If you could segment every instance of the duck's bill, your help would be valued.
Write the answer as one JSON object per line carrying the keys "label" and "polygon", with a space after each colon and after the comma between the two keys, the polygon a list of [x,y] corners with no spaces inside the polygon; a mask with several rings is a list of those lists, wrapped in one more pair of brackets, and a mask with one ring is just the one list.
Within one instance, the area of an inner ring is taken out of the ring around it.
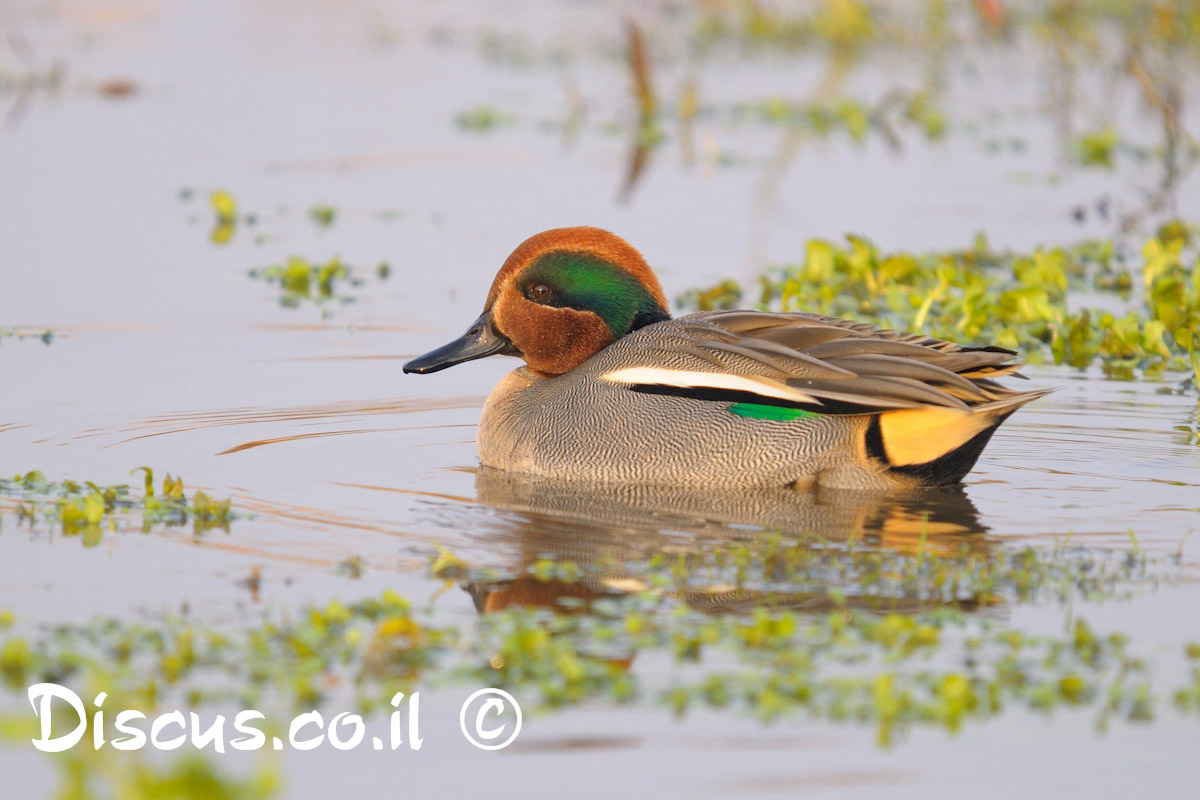
{"label": "duck's bill", "polygon": [[406,363],[403,367],[403,372],[423,374],[435,372],[468,361],[478,359],[497,354],[514,352],[513,345],[509,339],[496,330],[492,322],[490,312],[486,312],[477,319],[463,336],[445,345]]}

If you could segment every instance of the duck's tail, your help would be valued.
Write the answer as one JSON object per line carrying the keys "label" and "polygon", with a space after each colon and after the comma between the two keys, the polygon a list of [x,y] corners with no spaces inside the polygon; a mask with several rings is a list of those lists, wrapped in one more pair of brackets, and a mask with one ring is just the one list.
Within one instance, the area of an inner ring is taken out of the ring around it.
{"label": "duck's tail", "polygon": [[866,431],[865,442],[867,453],[885,463],[890,471],[911,477],[920,484],[932,486],[948,485],[959,482],[973,467],[980,454],[999,425],[1020,407],[1055,390],[1053,388],[1024,392],[1005,390],[990,392],[995,399],[973,405],[966,411],[943,407],[932,407],[887,411],[874,416]]}

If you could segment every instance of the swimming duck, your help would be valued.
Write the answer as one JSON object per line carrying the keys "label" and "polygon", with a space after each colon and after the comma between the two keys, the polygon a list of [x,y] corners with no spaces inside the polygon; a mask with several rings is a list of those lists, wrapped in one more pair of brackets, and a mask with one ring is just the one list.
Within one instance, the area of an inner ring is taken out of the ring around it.
{"label": "swimming duck", "polygon": [[672,318],[661,285],[640,253],[622,238],[597,227],[574,227],[546,230],[526,240],[509,256],[494,279],[481,315],[461,338],[404,364],[406,373],[427,373],[497,354],[518,356],[527,362],[501,380],[485,402],[476,440],[483,465],[507,471],[590,481],[731,488],[823,486],[874,490],[955,484],[969,472],[997,427],[1018,408],[1047,392],[1011,390],[994,380],[1017,371],[1013,351],[995,346],[973,347],[816,314],[751,311],[703,312]]}

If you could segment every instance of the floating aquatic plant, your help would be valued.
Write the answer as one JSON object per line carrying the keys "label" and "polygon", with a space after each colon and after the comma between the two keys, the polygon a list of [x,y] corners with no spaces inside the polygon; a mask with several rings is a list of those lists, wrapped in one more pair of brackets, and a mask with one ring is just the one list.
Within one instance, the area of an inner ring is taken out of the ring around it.
{"label": "floating aquatic plant", "polygon": [[[362,286],[367,282],[356,269],[344,263],[336,256],[324,263],[315,263],[293,255],[285,263],[270,265],[264,268],[249,270],[250,277],[263,280],[280,288],[280,305],[289,308],[295,308],[307,302],[322,305],[335,302],[345,304],[354,302],[356,298],[351,294],[345,293],[344,288],[354,289]],[[374,271],[379,280],[385,280],[390,274],[390,267],[384,262]]]}
{"label": "floating aquatic plant", "polygon": [[1190,663],[1189,674],[1189,684],[1174,692],[1173,699],[1176,705],[1184,712],[1200,713],[1200,643],[1190,643],[1185,648],[1185,655]]}
{"label": "floating aquatic plant", "polygon": [[[1091,708],[1100,727],[1115,719],[1144,720],[1156,713],[1151,674],[1123,635],[1096,633],[1080,615],[1077,600],[1119,597],[1173,578],[1172,565],[1142,555],[1065,547],[984,552],[968,547],[944,555],[923,546],[908,554],[855,545],[773,539],[693,555],[662,555],[640,563],[577,564],[540,559],[513,573],[478,570],[444,550],[430,562],[436,578],[465,581],[483,614],[470,637],[440,619],[436,605],[420,607],[391,592],[355,603],[330,602],[283,615],[273,610],[251,626],[228,631],[174,615],[147,624],[106,620],[24,629],[6,615],[0,625],[0,678],[15,692],[38,680],[100,687],[145,709],[182,700],[193,706],[234,700],[252,708],[303,709],[350,694],[364,710],[384,708],[392,692],[450,684],[503,686],[532,707],[555,708],[600,698],[620,703],[646,701],[682,713],[698,705],[752,714],[763,719],[814,718],[873,725],[885,745],[914,725],[934,725],[953,731],[969,720],[985,720],[1014,705],[1047,712],[1066,707]],[[1062,635],[1030,635],[1014,629],[987,609],[1004,604],[1049,603],[1074,609],[1075,619]],[[638,669],[638,661],[659,655],[677,664],[669,674]],[[1181,709],[1191,709],[1190,685],[1174,694]],[[513,602],[494,601],[518,586]]]}
{"label": "floating aquatic plant", "polygon": [[228,531],[229,524],[235,517],[230,500],[217,500],[202,491],[196,491],[189,500],[185,494],[183,479],[167,474],[161,483],[161,491],[155,492],[153,470],[142,466],[133,472],[144,471],[144,490],[140,498],[126,485],[101,486],[91,482],[80,483],[72,480],[50,481],[39,470],[0,480],[0,496],[16,499],[15,511],[18,521],[33,525],[41,523],[57,524],[64,535],[79,535],[85,546],[99,544],[105,530],[117,530],[127,518],[140,518],[140,528],[144,533],[156,527],[175,527],[190,524],[196,534],[215,529]]}
{"label": "floating aquatic plant", "polygon": [[825,139],[836,133],[844,133],[856,143],[863,143],[872,131],[878,132],[890,144],[898,146],[896,128],[900,123],[916,126],[931,141],[946,135],[947,123],[943,113],[925,92],[908,93],[892,92],[873,105],[850,97],[815,102],[801,103],[779,97],[734,105],[729,112],[734,120],[748,120],[791,127]]}
{"label": "floating aquatic plant", "polygon": [[210,240],[215,244],[225,244],[231,239],[235,231],[237,222],[237,204],[232,195],[222,190],[217,190],[210,193],[209,198],[214,217],[214,225],[210,235]]}
{"label": "floating aquatic plant", "polygon": [[[846,245],[818,239],[808,241],[803,261],[770,269],[760,280],[760,303],[764,308],[822,313],[964,342],[987,342],[1020,350],[1029,362],[1049,361],[1084,368],[1099,360],[1108,376],[1129,379],[1139,370],[1151,375],[1167,370],[1188,370],[1200,378],[1200,258],[1194,226],[1170,222],[1144,243],[1139,259],[1109,241],[1089,241],[1070,247],[1039,248],[1029,253],[995,252],[981,235],[968,250],[925,253],[884,253],[864,237],[848,236]],[[712,288],[692,290],[679,298],[680,303],[700,308],[722,308],[737,302],[738,294],[726,281]],[[1124,312],[1081,308],[1071,297],[1071,291],[1107,291],[1128,300]],[[1144,291],[1135,298],[1133,289],[1139,278]]]}
{"label": "floating aquatic plant", "polygon": [[57,92],[62,86],[66,67],[61,63],[56,63],[45,70],[30,69],[16,72],[0,69],[0,94],[13,93],[25,94],[38,91],[50,94]]}
{"label": "floating aquatic plant", "polygon": [[455,123],[461,128],[468,131],[478,132],[489,131],[514,122],[516,118],[510,114],[500,111],[489,105],[483,105],[457,113]]}
{"label": "floating aquatic plant", "polygon": [[788,8],[753,2],[726,4],[706,4],[696,23],[696,35],[701,48],[708,49],[721,45],[734,45],[744,49],[777,48],[801,48],[816,45],[826,45],[838,51],[854,51],[875,41],[880,37],[882,26],[888,24],[881,8],[857,0],[833,0],[825,3],[815,4],[798,13]]}
{"label": "floating aquatic plant", "polygon": [[330,227],[336,218],[337,214],[336,208],[332,206],[319,204],[310,208],[309,212],[309,216],[319,227]]}
{"label": "floating aquatic plant", "polygon": [[827,0],[819,4],[771,4],[758,2],[702,3],[692,17],[695,41],[701,53],[733,49],[745,54],[760,51],[805,51],[819,46],[844,57],[860,56],[873,49],[922,48],[930,51],[985,42],[1014,42],[1020,33],[1031,33],[1035,43],[1080,44],[1081,55],[1094,57],[1103,52],[1103,31],[1114,30],[1129,32],[1143,49],[1195,58],[1191,45],[1200,34],[1200,9],[1195,3],[1167,0],[1115,0],[1028,4],[1007,4],[990,0],[952,5],[940,0],[914,5],[850,0]]}
{"label": "floating aquatic plant", "polygon": [[[1161,165],[1161,175],[1145,185],[1142,199],[1123,198],[1141,208],[1121,211],[1123,226],[1134,216],[1159,215],[1170,209],[1180,182],[1200,161],[1200,141],[1187,129],[1180,102],[1186,93],[1178,63],[1195,58],[1200,14],[1194,3],[1113,1],[1010,5],[999,2],[894,4],[856,0],[828,0],[808,4],[720,2],[686,5],[670,14],[641,18],[635,46],[623,47],[614,39],[592,49],[603,60],[624,60],[632,69],[636,114],[625,110],[597,126],[600,131],[629,134],[633,144],[619,198],[627,201],[654,148],[668,139],[673,121],[684,164],[695,164],[695,120],[751,121],[785,128],[785,138],[772,157],[731,152],[705,139],[704,160],[712,166],[768,165],[767,186],[799,151],[801,138],[845,135],[859,144],[875,135],[894,150],[902,149],[902,128],[911,126],[933,141],[955,131],[989,131],[983,143],[990,151],[1025,152],[1031,142],[1019,135],[993,135],[993,118],[949,120],[952,65],[975,74],[979,50],[1007,50],[1010,58],[1025,59],[1030,50],[1041,53],[1047,94],[1037,113],[1053,117],[1059,164],[1116,169],[1119,153]],[[715,105],[701,103],[704,70],[761,53],[775,59],[828,60],[821,81],[808,92]],[[1100,115],[1078,76],[1088,72],[1105,74],[1111,82],[1140,95],[1145,113],[1161,122],[1161,139],[1152,145],[1135,145],[1121,113]],[[879,98],[847,93],[856,64],[873,55],[892,59],[898,54],[922,60],[916,86],[895,86]],[[532,46],[528,34],[500,35],[485,35],[484,57],[511,64],[552,63],[559,67],[579,53]],[[675,107],[656,101],[649,80],[652,56],[667,64],[680,62],[685,49],[688,75]],[[490,130],[513,117],[486,104],[458,114],[457,124],[471,131]],[[574,138],[579,127],[578,88],[569,87],[565,121],[544,120],[536,127]],[[998,120],[1026,118],[1026,109],[1014,106],[996,112]],[[1044,178],[1055,183],[1062,177],[1058,168]]]}
{"label": "floating aquatic plant", "polygon": [[80,684],[103,675],[102,686],[111,694],[139,700],[152,709],[174,689],[194,705],[233,698],[251,708],[271,694],[289,708],[312,707],[337,687],[361,685],[373,696],[388,689],[407,688],[456,640],[455,628],[433,626],[414,611],[410,602],[387,590],[379,597],[345,605],[337,601],[305,608],[298,615],[268,616],[261,623],[236,632],[218,630],[183,617],[169,616],[150,624],[108,619],[47,627],[30,637],[6,631],[0,645],[0,675],[10,690],[23,691],[26,685],[44,680]]}
{"label": "floating aquatic plant", "polygon": [[1116,130],[1110,127],[1099,130],[1081,134],[1073,139],[1068,144],[1068,148],[1071,155],[1077,162],[1084,166],[1113,169],[1115,165],[1115,154],[1119,144],[1119,135]]}
{"label": "floating aquatic plant", "polygon": [[25,327],[9,327],[7,328],[0,328],[0,342],[7,338],[19,341],[27,339],[38,339],[44,344],[48,345],[52,343],[55,335],[51,329],[41,329],[41,330]]}
{"label": "floating aquatic plant", "polygon": [[[1145,720],[1153,717],[1155,704],[1146,665],[1131,653],[1126,636],[1099,634],[1078,617],[1063,636],[1031,636],[1002,623],[985,610],[997,604],[1057,602],[1068,608],[1078,599],[1112,598],[1153,582],[1145,557],[1134,553],[1104,553],[1074,548],[1003,550],[990,554],[966,547],[946,555],[922,547],[911,553],[884,552],[870,547],[774,540],[755,546],[736,546],[693,555],[658,556],[643,564],[576,565],[539,560],[527,567],[528,578],[486,579],[472,586],[477,605],[493,609],[492,594],[513,591],[518,601],[482,617],[472,676],[534,695],[551,708],[601,696],[618,703],[651,698],[682,714],[697,705],[746,711],[767,720],[797,716],[875,725],[883,745],[914,725],[936,725],[955,732],[966,720],[990,718],[1015,705],[1046,712],[1062,707],[1091,707],[1101,730],[1114,719]],[[647,651],[672,654],[678,669],[666,683],[640,679],[630,663]],[[521,583],[531,579],[543,585],[538,592]],[[571,591],[582,583],[591,593]]]}

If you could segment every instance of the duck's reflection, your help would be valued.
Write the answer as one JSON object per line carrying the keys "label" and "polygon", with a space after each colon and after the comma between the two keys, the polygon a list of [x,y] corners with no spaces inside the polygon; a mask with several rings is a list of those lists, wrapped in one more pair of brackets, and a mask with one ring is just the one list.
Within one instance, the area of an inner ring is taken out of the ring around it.
{"label": "duck's reflection", "polygon": [[[640,590],[645,586],[625,569],[629,564],[642,564],[662,554],[685,559],[719,547],[760,542],[775,534],[801,547],[853,539],[869,547],[903,553],[957,553],[964,547],[986,547],[985,529],[971,500],[959,486],[899,494],[861,493],[823,489],[806,492],[785,489],[729,492],[668,486],[592,485],[543,479],[480,468],[476,480],[478,504],[489,512],[473,528],[486,538],[490,552],[508,552],[504,571],[515,578],[466,584],[480,614],[495,612],[513,606],[553,607],[561,611],[585,609],[598,598]],[[697,609],[731,611],[763,604],[767,593],[727,585],[691,586],[682,600]],[[833,603],[827,591],[770,592],[770,601],[778,607],[822,609]],[[544,558],[583,566],[582,578],[573,582],[528,575],[531,566]],[[927,608],[929,601],[918,598],[891,598],[889,610]],[[879,600],[842,594],[837,603],[854,606]]]}

